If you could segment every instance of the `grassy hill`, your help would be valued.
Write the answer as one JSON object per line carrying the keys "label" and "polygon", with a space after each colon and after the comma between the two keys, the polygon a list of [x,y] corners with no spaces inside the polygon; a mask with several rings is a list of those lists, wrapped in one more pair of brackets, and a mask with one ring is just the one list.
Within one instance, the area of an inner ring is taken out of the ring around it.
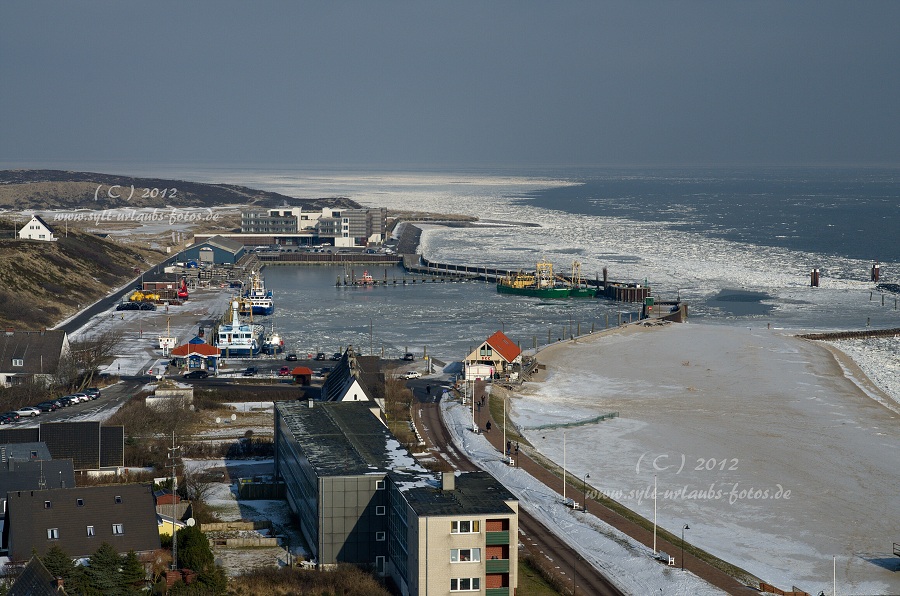
{"label": "grassy hill", "polygon": [[[134,268],[147,269],[145,255],[131,248],[70,228],[68,235],[55,242],[32,241],[7,238],[0,239],[0,324],[3,328],[34,329],[53,326],[82,307],[106,295],[109,289],[120,286],[135,276]],[[7,230],[13,226],[10,222],[0,220],[0,228]],[[158,261],[158,254],[152,259]]]}
{"label": "grassy hill", "polygon": [[307,209],[317,210],[323,207],[358,208],[359,204],[352,200],[342,197],[322,199],[300,199],[272,192],[258,190],[236,185],[199,183],[179,180],[134,177],[96,173],[55,170],[0,170],[0,208],[12,210],[49,210],[82,208],[99,210],[120,207],[208,207],[228,205],[251,205],[261,207],[272,207],[284,204],[302,206]]}

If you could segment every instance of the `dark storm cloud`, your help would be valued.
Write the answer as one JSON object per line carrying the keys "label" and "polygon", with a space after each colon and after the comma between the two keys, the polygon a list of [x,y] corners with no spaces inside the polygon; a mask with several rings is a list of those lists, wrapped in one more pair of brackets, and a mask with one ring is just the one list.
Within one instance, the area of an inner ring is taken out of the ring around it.
{"label": "dark storm cloud", "polygon": [[898,2],[662,2],[244,3],[7,2],[0,6],[0,161],[121,160],[335,164],[728,164],[785,163],[900,164]]}

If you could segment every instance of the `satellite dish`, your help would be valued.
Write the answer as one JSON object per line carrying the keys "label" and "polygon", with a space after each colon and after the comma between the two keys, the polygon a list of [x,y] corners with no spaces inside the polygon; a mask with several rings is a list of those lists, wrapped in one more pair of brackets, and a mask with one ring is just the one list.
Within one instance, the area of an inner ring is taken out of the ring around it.
{"label": "satellite dish", "polygon": [[221,417],[216,417],[215,421],[217,425],[221,423]]}
{"label": "satellite dish", "polygon": [[231,416],[231,420],[234,421],[236,420],[236,414],[232,414]]}
{"label": "satellite dish", "polygon": [[196,522],[194,518],[190,517],[186,522],[187,526],[192,527],[194,526]]}

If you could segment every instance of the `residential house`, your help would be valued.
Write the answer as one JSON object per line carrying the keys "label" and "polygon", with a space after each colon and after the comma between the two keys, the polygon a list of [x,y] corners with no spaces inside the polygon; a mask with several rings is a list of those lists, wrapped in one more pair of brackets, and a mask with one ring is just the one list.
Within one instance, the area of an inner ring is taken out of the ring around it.
{"label": "residential house", "polygon": [[3,530],[3,538],[11,561],[24,561],[34,553],[42,555],[55,544],[72,557],[87,557],[94,553],[103,542],[110,543],[121,555],[133,549],[138,554],[151,552],[161,547],[152,488],[148,485],[123,485],[15,491],[8,493],[6,523]]}
{"label": "residential house", "polygon": [[36,427],[25,428],[15,427],[0,427],[0,443],[45,443],[54,460],[63,459],[72,460],[75,471],[98,472],[118,472],[124,465],[124,426],[101,426],[100,421],[78,421],[76,422],[53,422],[41,423]]}
{"label": "residential house", "polygon": [[54,234],[53,228],[39,216],[35,214],[28,223],[19,230],[18,235],[19,239],[24,239],[46,241],[57,241],[58,239]]}
{"label": "residential house", "polygon": [[65,330],[18,331],[9,328],[0,334],[0,386],[7,387],[29,383],[38,383],[46,386],[50,384],[57,373],[60,363],[70,352],[69,340]]}
{"label": "residential house", "polygon": [[0,519],[4,519],[7,508],[7,496],[8,492],[39,490],[51,488],[70,488],[76,486],[72,459],[52,459],[45,443],[23,443],[0,446],[0,452],[6,456],[15,455],[15,457],[6,457],[0,464]]}
{"label": "residential house", "polygon": [[358,356],[352,346],[348,346],[339,362],[328,375],[323,385],[321,398],[325,401],[369,401],[375,403],[380,409],[384,410],[384,374],[380,368],[380,358],[373,356]]}
{"label": "residential house", "polygon": [[501,331],[497,331],[481,344],[465,358],[465,380],[473,380],[477,378],[499,378],[516,372],[522,361],[522,350]]}
{"label": "residential house", "polygon": [[66,592],[61,578],[54,577],[38,557],[33,556],[15,582],[9,589],[6,596],[66,596]]}
{"label": "residential house", "polygon": [[194,260],[198,263],[234,265],[244,255],[246,250],[244,244],[234,239],[217,234],[202,242],[196,243],[181,252],[182,259],[186,261]]}

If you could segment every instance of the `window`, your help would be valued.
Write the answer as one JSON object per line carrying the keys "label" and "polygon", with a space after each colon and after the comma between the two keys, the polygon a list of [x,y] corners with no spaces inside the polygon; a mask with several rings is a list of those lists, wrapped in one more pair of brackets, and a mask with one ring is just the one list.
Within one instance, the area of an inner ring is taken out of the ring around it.
{"label": "window", "polygon": [[458,534],[479,533],[480,529],[479,522],[478,520],[455,520],[451,522],[451,534]]}
{"label": "window", "polygon": [[117,495],[116,497],[115,495],[115,503],[117,504],[121,504],[122,502],[122,497]]}
{"label": "window", "polygon": [[450,587],[451,591],[480,591],[480,578],[475,577],[473,578],[455,578],[451,579],[451,585]]}
{"label": "window", "polygon": [[18,359],[14,358],[13,360],[12,358],[12,366],[20,367],[24,366],[24,360],[22,359]]}
{"label": "window", "polygon": [[384,490],[385,488],[385,481],[383,480],[379,480],[377,481],[376,482],[376,490]]}
{"label": "window", "polygon": [[124,531],[123,524],[113,524],[112,527],[112,531],[113,535],[120,535],[124,534]]}
{"label": "window", "polygon": [[36,450],[32,450],[31,452],[30,450],[30,456],[32,459],[36,459],[38,454]]}
{"label": "window", "polygon": [[50,509],[51,507],[51,501],[47,500],[49,501],[44,501],[44,508],[46,509]]}
{"label": "window", "polygon": [[380,532],[376,532],[376,541],[385,541],[386,537],[386,533],[382,531]]}
{"label": "window", "polygon": [[58,528],[51,528],[47,530],[47,536],[48,540],[54,540],[59,539],[59,532]]}
{"label": "window", "polygon": [[379,573],[384,573],[385,556],[376,556],[376,572]]}
{"label": "window", "polygon": [[469,549],[451,549],[451,562],[457,563],[458,562],[478,562],[481,560],[480,556],[481,552],[481,548],[473,548]]}
{"label": "window", "polygon": [[376,515],[381,516],[385,515],[386,513],[386,507],[384,506],[376,506]]}
{"label": "window", "polygon": [[87,529],[87,536],[93,536],[95,535],[94,530],[94,526],[87,526],[86,531]]}
{"label": "window", "polygon": [[80,498],[76,499],[76,505],[79,507],[83,507],[84,505],[84,500]]}

